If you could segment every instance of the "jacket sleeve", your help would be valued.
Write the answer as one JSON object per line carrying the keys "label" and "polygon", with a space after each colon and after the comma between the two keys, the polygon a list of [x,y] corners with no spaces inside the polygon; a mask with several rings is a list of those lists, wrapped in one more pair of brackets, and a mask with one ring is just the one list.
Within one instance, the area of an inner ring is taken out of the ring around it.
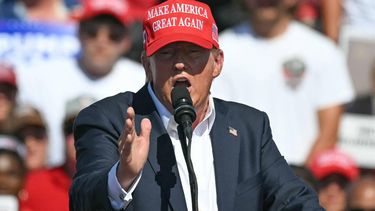
{"label": "jacket sleeve", "polygon": [[107,187],[108,173],[113,165],[117,162],[119,157],[117,141],[121,131],[121,125],[113,123],[113,119],[110,122],[110,118],[121,119],[124,116],[118,113],[115,118],[116,112],[112,111],[113,114],[105,114],[101,108],[95,104],[80,112],[75,121],[74,133],[77,158],[77,172],[73,180],[69,195],[70,210],[88,211],[99,210],[112,210],[108,195]]}
{"label": "jacket sleeve", "polygon": [[272,137],[268,118],[266,114],[264,114],[263,129],[261,148],[261,163],[264,193],[264,199],[263,206],[264,210],[280,210],[293,211],[316,210],[325,210],[320,207],[317,195],[313,189],[296,177],[285,160],[280,154]]}

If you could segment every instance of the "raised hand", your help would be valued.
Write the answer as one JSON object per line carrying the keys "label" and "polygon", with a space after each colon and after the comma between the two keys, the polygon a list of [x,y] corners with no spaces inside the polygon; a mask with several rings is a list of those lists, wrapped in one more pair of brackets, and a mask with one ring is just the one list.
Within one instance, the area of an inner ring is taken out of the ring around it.
{"label": "raised hand", "polygon": [[119,166],[117,172],[117,177],[121,186],[127,191],[130,186],[134,180],[140,173],[143,168],[148,156],[149,147],[149,143],[151,128],[151,124],[150,120],[146,118],[141,120],[141,130],[138,136],[135,129],[135,113],[133,108],[129,107],[127,110],[127,116],[125,120],[124,128],[119,141],[120,159]]}

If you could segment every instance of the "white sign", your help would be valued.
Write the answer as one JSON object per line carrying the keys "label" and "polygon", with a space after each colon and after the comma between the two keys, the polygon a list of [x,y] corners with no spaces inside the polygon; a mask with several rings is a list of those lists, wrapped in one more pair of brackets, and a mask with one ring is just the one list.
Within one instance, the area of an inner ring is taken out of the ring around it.
{"label": "white sign", "polygon": [[363,115],[349,114],[345,114],[342,118],[339,130],[339,148],[348,153],[349,153],[360,167],[369,168],[375,168],[375,116]]}

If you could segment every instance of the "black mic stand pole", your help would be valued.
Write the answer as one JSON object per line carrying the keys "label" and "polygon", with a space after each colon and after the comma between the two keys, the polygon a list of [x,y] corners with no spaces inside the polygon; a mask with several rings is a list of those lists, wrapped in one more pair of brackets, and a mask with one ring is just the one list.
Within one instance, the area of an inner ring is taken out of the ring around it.
{"label": "black mic stand pole", "polygon": [[177,128],[178,132],[178,134],[181,144],[184,156],[186,162],[189,175],[190,186],[192,203],[192,210],[194,211],[198,211],[198,188],[197,181],[192,162],[191,157],[191,153],[192,133],[192,127],[183,127],[180,123]]}

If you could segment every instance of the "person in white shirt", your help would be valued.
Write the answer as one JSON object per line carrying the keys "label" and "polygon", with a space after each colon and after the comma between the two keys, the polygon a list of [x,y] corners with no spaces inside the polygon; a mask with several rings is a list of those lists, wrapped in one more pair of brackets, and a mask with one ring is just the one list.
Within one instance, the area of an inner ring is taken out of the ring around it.
{"label": "person in white shirt", "polygon": [[41,112],[46,119],[49,129],[49,155],[48,162],[50,166],[57,166],[64,163],[64,139],[61,127],[64,117],[65,105],[67,101],[81,95],[90,95],[97,99],[101,99],[118,93],[124,91],[135,91],[139,89],[145,81],[145,75],[140,64],[125,57],[123,55],[128,52],[131,44],[130,33],[127,20],[128,8],[123,0],[109,0],[104,3],[100,0],[89,0],[83,1],[82,10],[73,14],[78,21],[78,37],[81,44],[81,52],[77,58],[62,59],[49,61],[42,63],[33,65],[33,67],[23,67],[20,76],[20,98],[21,102],[25,102],[36,106]]}
{"label": "person in white shirt", "polygon": [[213,95],[220,98],[246,104],[265,111],[269,115],[274,137],[277,145],[289,164],[300,167],[308,165],[311,159],[317,152],[334,147],[337,140],[337,131],[343,104],[350,101],[354,95],[347,69],[345,58],[333,42],[302,24],[292,20],[291,10],[297,2],[296,0],[264,1],[260,0],[243,0],[244,7],[248,9],[249,15],[249,21],[227,30],[220,35],[220,42],[226,53],[226,62],[221,75],[215,82],[211,90]]}

